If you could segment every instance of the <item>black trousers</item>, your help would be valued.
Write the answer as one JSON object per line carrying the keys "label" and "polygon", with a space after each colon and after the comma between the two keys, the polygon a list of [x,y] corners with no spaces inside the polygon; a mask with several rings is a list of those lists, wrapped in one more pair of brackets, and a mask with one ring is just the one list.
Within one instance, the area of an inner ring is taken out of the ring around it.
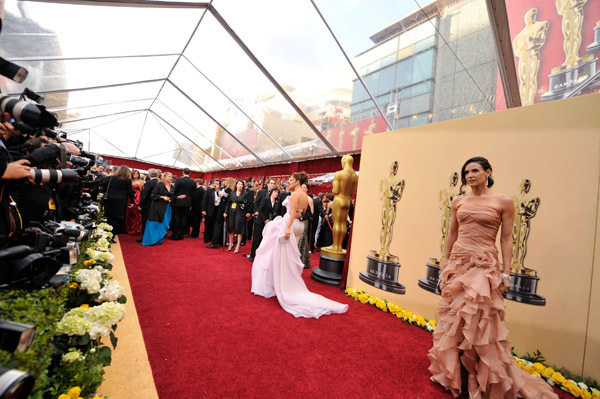
{"label": "black trousers", "polygon": [[254,226],[252,240],[252,245],[250,255],[251,258],[254,258],[256,255],[256,251],[260,245],[260,244],[262,240],[262,236],[265,225],[264,223],[254,223]]}
{"label": "black trousers", "polygon": [[179,238],[183,238],[185,234],[185,227],[186,227],[189,214],[189,207],[185,206],[173,206],[173,218],[171,228],[173,232],[173,236]]}
{"label": "black trousers", "polygon": [[[191,222],[189,224],[191,228],[191,237],[195,238],[199,236],[201,222],[202,220],[202,214],[200,211],[196,211],[192,210]],[[187,232],[187,228],[186,226],[186,230]]]}
{"label": "black trousers", "polygon": [[214,226],[215,224],[216,214],[210,215],[209,217],[208,213],[205,217],[204,234],[204,242],[207,243],[211,242],[213,238]]}
{"label": "black trousers", "polygon": [[309,235],[309,248],[311,252],[314,252],[316,248],[315,242],[316,238],[316,233],[318,226],[319,220],[318,216],[315,220],[315,218],[312,218],[310,222]]}
{"label": "black trousers", "polygon": [[[224,246],[225,244],[223,231],[224,227],[224,218],[222,213],[219,213],[216,217],[214,228],[212,243],[213,245],[217,245]],[[206,232],[205,235],[206,237]]]}

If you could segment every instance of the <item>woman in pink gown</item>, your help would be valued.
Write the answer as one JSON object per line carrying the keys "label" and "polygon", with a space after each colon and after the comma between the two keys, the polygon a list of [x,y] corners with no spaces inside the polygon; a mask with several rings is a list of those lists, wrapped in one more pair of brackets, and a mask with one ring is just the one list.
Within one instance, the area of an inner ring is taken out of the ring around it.
{"label": "woman in pink gown", "polygon": [[[508,338],[508,331],[504,325],[505,313],[502,294],[510,285],[510,269],[512,253],[512,229],[514,221],[514,207],[512,199],[508,196],[492,192],[489,188],[493,185],[491,166],[485,158],[477,157],[467,160],[461,171],[462,184],[471,187],[471,193],[456,197],[452,202],[450,227],[441,268],[440,282],[442,296],[437,313],[437,326],[433,336],[433,346],[429,352],[431,379],[445,387],[457,398],[466,387],[470,398],[506,399],[511,398],[558,398],[549,385],[540,378],[529,374],[515,364]],[[502,272],[500,273],[496,238],[501,225]]]}
{"label": "woman in pink gown", "polygon": [[299,219],[303,210],[308,206],[307,195],[302,191],[301,184],[306,183],[308,177],[305,172],[293,173],[289,180],[288,187],[292,194],[286,198],[282,204],[287,210],[283,217],[277,217],[266,225],[263,231],[263,238],[257,251],[252,270],[252,293],[268,298],[276,296],[282,308],[296,317],[318,318],[323,315],[347,312],[348,305],[336,302],[310,292],[307,288],[302,278],[303,264],[301,260],[297,242],[304,230],[304,225]]}

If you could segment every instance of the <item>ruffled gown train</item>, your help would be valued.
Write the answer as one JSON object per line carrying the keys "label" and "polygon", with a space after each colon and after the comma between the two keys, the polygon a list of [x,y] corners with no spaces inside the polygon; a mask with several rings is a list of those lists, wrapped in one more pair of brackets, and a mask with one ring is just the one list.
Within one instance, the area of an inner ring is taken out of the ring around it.
{"label": "ruffled gown train", "polygon": [[277,295],[279,303],[284,310],[296,317],[318,318],[323,315],[346,312],[349,305],[336,302],[309,291],[302,277],[303,265],[298,247],[298,239],[304,230],[304,224],[296,218],[293,223],[289,240],[279,239],[284,235],[290,216],[289,202],[286,198],[283,205],[289,208],[283,217],[277,217],[266,225],[263,231],[263,238],[257,250],[252,269],[252,282],[251,293],[269,298]]}

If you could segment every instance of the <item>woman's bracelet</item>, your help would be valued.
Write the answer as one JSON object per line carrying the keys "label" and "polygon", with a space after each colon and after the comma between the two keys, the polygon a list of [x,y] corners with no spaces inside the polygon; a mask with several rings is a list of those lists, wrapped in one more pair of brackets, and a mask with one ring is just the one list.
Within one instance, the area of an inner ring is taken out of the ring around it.
{"label": "woman's bracelet", "polygon": [[505,273],[502,273],[503,278],[511,280],[510,279],[510,275]]}

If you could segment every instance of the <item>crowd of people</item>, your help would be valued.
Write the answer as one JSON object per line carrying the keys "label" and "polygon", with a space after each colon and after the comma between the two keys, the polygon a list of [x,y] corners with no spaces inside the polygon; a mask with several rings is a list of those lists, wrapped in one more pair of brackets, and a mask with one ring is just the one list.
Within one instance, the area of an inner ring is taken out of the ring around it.
{"label": "crowd of people", "polygon": [[[145,174],[124,165],[106,170],[103,164],[93,169],[97,177],[98,189],[94,196],[101,194],[107,220],[117,234],[140,235],[137,241],[144,245],[161,245],[165,237],[171,240],[182,240],[186,238],[199,238],[203,230],[203,242],[211,249],[224,248],[235,253],[240,253],[240,247],[251,241],[251,252],[245,255],[253,262],[260,244],[264,227],[276,217],[285,215],[286,209],[283,202],[290,194],[286,183],[278,185],[274,178],[267,179],[265,187],[260,187],[255,179],[216,178],[212,180],[190,179],[190,169],[184,169],[182,176],[176,178],[169,172],[150,168]],[[330,193],[320,193],[316,195],[309,193],[308,183],[303,183],[300,188],[309,196],[309,206],[300,219],[305,229],[297,241],[305,269],[310,267],[310,253],[318,252],[319,248],[332,245],[332,224],[331,217],[334,195]],[[351,209],[348,221],[350,225],[353,213]]]}

